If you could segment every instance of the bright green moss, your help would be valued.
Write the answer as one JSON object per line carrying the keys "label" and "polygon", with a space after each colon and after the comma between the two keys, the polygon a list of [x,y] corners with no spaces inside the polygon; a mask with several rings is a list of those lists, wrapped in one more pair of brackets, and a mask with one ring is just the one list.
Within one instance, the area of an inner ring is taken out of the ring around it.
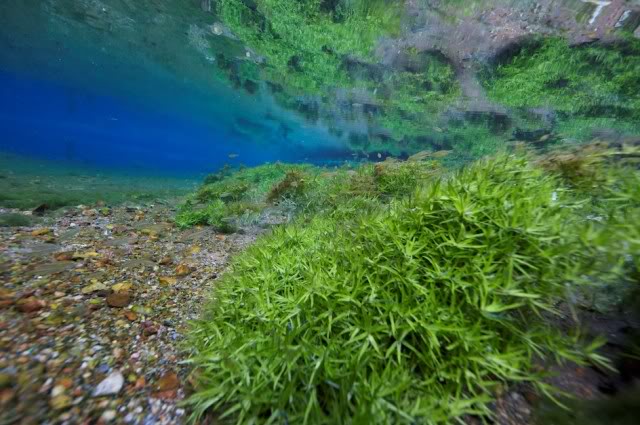
{"label": "bright green moss", "polygon": [[343,55],[351,55],[363,59],[369,58],[376,39],[385,33],[397,32],[399,8],[384,7],[384,1],[365,2],[355,1],[328,11],[320,0],[300,2],[293,0],[258,0],[253,7],[241,0],[219,0],[218,13],[222,19],[245,44],[266,59],[266,75],[268,80],[305,93],[317,93],[324,87],[344,86],[349,82],[348,74],[341,68]]}
{"label": "bright green moss", "polygon": [[589,117],[611,117],[636,119],[640,117],[640,40],[630,40],[614,45],[594,45],[571,47],[563,39],[547,39],[523,49],[515,58],[497,69],[495,77],[489,84],[489,93],[492,98],[506,105],[520,108],[549,107],[564,113]]}
{"label": "bright green moss", "polygon": [[[622,234],[640,209],[638,171],[601,161],[595,162],[609,178],[597,191],[576,191],[553,171],[549,174],[524,158],[502,156],[472,165],[459,172],[421,182],[416,193],[385,205],[369,195],[380,193],[373,165],[322,180],[334,195],[358,188],[362,196],[342,197],[331,211],[325,210],[311,218],[276,230],[236,259],[233,269],[218,285],[205,317],[193,327],[189,346],[193,348],[198,390],[190,399],[195,419],[209,409],[232,423],[450,423],[468,414],[488,417],[493,392],[504,383],[529,381],[545,393],[549,391],[533,368],[533,359],[605,363],[595,351],[602,342],[586,342],[558,332],[541,313],[554,312],[559,300],[589,283],[618,279],[628,256],[638,251],[635,233]],[[601,220],[588,219],[600,207]]]}

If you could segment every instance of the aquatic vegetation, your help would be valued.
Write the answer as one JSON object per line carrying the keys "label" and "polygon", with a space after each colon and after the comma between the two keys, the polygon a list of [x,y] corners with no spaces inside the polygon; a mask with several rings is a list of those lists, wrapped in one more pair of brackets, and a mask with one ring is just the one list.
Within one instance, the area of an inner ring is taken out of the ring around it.
{"label": "aquatic vegetation", "polygon": [[267,196],[267,202],[274,203],[285,198],[294,199],[300,197],[305,191],[305,182],[307,178],[303,172],[296,170],[292,170],[287,173],[283,180],[276,184],[271,190]]}
{"label": "aquatic vegetation", "polygon": [[[340,204],[273,231],[236,259],[233,269],[218,283],[205,316],[193,326],[190,341],[198,391],[189,400],[196,418],[210,411],[233,423],[449,423],[466,415],[489,416],[491,399],[498,388],[512,382],[529,382],[548,395],[554,391],[542,381],[543,374],[534,367],[534,359],[560,362],[568,360],[581,364],[592,362],[607,367],[606,360],[596,352],[602,342],[559,331],[553,324],[559,301],[589,285],[620,278],[627,257],[639,247],[622,234],[640,208],[637,169],[610,164],[609,195],[599,199],[564,182],[562,168],[548,172],[525,157],[501,156],[478,162],[462,170],[420,181],[407,196],[358,211],[367,197],[340,198]],[[375,194],[376,169],[368,165],[332,186],[334,193],[344,193],[356,182]],[[600,204],[606,211],[601,220],[586,220]],[[405,169],[397,176],[399,183],[407,180]]]}
{"label": "aquatic vegetation", "polygon": [[23,227],[32,225],[33,221],[31,217],[23,214],[17,213],[0,213],[0,227]]}
{"label": "aquatic vegetation", "polygon": [[225,167],[218,172],[206,177],[203,185],[192,195],[187,198],[180,206],[175,219],[177,226],[184,228],[199,225],[210,225],[226,232],[234,231],[233,221],[248,212],[252,214],[257,213],[264,209],[267,203],[277,199],[270,197],[278,185],[289,176],[301,175],[306,171],[314,168],[308,165],[268,164],[259,167],[249,168],[232,169]]}
{"label": "aquatic vegetation", "polygon": [[315,93],[327,86],[344,86],[349,77],[341,67],[343,55],[353,55],[364,59],[370,57],[375,39],[385,32],[394,32],[399,22],[397,15],[401,8],[385,7],[385,0],[370,2],[355,0],[340,4],[334,2],[335,7],[330,9],[323,7],[329,3],[316,0],[301,2],[293,0],[259,0],[252,5],[240,0],[218,0],[217,5],[218,14],[225,24],[248,46],[267,60],[265,70],[269,81],[309,93]]}
{"label": "aquatic vegetation", "polygon": [[572,47],[563,39],[551,38],[533,42],[524,47],[517,55],[498,67],[494,74],[486,83],[490,97],[503,104],[518,108],[551,108],[561,114],[561,121],[570,121],[574,118],[601,120],[607,118],[615,118],[620,121],[633,123],[637,132],[637,120],[640,114],[640,41],[632,38],[610,44],[603,43]]}

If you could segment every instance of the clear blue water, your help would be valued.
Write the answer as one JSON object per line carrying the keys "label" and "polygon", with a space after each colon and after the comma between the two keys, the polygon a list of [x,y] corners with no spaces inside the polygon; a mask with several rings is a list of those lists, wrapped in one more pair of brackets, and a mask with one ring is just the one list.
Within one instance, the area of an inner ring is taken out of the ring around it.
{"label": "clear blue water", "polygon": [[313,145],[307,150],[302,142],[296,150],[282,140],[278,140],[278,127],[271,128],[266,124],[255,124],[262,140],[243,135],[237,128],[237,122],[244,122],[241,114],[226,122],[229,116],[209,120],[177,110],[173,102],[163,105],[140,104],[137,98],[115,97],[95,93],[70,85],[2,72],[0,76],[0,125],[3,130],[0,146],[2,150],[30,156],[73,162],[84,165],[125,169],[130,172],[147,172],[190,176],[217,169],[226,163],[251,165],[279,160],[288,162],[324,160],[348,155],[337,147]]}

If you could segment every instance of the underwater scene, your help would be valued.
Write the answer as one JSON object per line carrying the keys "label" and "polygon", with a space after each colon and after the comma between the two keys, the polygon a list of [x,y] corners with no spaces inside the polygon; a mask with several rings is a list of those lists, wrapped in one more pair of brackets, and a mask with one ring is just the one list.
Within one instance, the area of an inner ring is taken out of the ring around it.
{"label": "underwater scene", "polygon": [[640,423],[640,0],[0,0],[0,424],[406,425],[634,425]]}

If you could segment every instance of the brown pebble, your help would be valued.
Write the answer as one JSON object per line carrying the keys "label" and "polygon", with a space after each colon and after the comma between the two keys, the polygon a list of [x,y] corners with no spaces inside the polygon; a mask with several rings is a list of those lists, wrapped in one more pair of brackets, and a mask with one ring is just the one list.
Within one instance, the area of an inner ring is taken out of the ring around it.
{"label": "brown pebble", "polygon": [[30,313],[35,312],[40,310],[46,306],[46,302],[32,297],[19,300],[16,304],[18,310],[24,313]]}
{"label": "brown pebble", "polygon": [[138,317],[138,316],[135,312],[131,311],[125,311],[124,314],[126,318],[130,321],[135,321]]}
{"label": "brown pebble", "polygon": [[74,259],[74,253],[72,252],[62,252],[54,254],[54,256],[55,260],[60,261],[70,261]]}
{"label": "brown pebble", "polygon": [[144,377],[140,377],[136,379],[134,388],[137,390],[143,389],[146,385],[146,381]]}
{"label": "brown pebble", "polygon": [[41,236],[49,234],[51,231],[51,229],[47,228],[41,228],[39,229],[33,230],[31,233],[32,236]]}
{"label": "brown pebble", "polygon": [[119,308],[125,307],[129,304],[131,300],[131,294],[127,291],[121,291],[119,292],[114,292],[108,295],[106,301],[109,306]]}
{"label": "brown pebble", "polygon": [[191,271],[190,267],[186,264],[183,263],[183,264],[178,265],[176,268],[176,275],[181,276],[185,276],[191,273]]}
{"label": "brown pebble", "polygon": [[167,372],[159,379],[157,387],[158,391],[166,391],[178,389],[180,385],[180,381],[178,375],[174,372]]}

